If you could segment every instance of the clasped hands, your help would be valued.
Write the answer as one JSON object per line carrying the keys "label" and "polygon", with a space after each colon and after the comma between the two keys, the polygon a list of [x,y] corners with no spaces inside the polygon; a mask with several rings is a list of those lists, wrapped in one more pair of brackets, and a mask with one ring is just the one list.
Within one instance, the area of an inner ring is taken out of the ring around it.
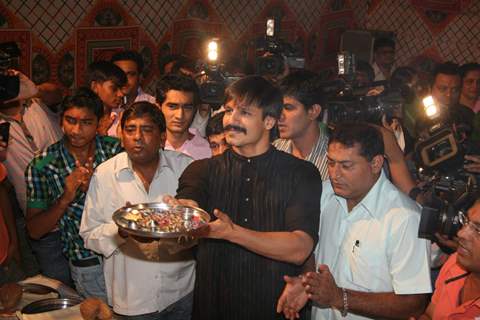
{"label": "clasped hands", "polygon": [[295,277],[283,276],[286,283],[285,287],[278,301],[276,311],[284,314],[285,318],[292,320],[300,317],[299,312],[305,305],[309,299],[316,303],[320,307],[326,308],[330,307],[340,309],[343,307],[343,293],[341,288],[337,286],[333,277],[327,265],[318,265],[317,272],[309,272],[299,277]]}

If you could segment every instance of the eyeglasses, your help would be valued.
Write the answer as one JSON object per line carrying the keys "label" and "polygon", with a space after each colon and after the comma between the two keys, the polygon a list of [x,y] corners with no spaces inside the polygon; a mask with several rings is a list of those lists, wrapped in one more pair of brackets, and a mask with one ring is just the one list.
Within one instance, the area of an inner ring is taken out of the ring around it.
{"label": "eyeglasses", "polygon": [[480,235],[480,226],[477,225],[468,218],[463,212],[459,212],[459,220],[460,224],[464,227],[468,227],[473,231]]}

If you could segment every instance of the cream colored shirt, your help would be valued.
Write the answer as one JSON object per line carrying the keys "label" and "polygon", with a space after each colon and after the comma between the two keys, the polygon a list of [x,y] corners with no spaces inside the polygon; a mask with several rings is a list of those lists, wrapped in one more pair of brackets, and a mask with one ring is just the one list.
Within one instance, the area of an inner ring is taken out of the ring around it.
{"label": "cream colored shirt", "polygon": [[85,247],[99,253],[104,256],[104,271],[109,305],[113,306],[115,312],[124,315],[138,315],[160,311],[185,296],[193,290],[195,275],[195,262],[190,254],[167,255],[159,262],[149,260],[135,247],[131,241],[127,241],[118,235],[118,228],[112,220],[112,214],[118,209],[124,206],[127,201],[133,204],[139,203],[160,202],[165,194],[175,195],[178,184],[178,180],[184,169],[192,162],[192,158],[177,152],[160,150],[160,164],[147,193],[140,179],[133,170],[126,152],[121,153],[100,165],[93,176],[90,185],[87,195],[79,233],[85,241]]}
{"label": "cream colored shirt", "polygon": [[[362,292],[393,292],[397,294],[415,294],[428,293],[432,291],[430,279],[429,256],[430,241],[418,238],[420,211],[419,206],[390,183],[382,171],[380,177],[361,202],[348,212],[346,200],[334,194],[330,181],[325,181],[322,188],[319,240],[315,250],[316,264],[327,264],[338,286]],[[330,308],[324,309],[313,307],[312,312],[312,319],[344,319],[339,311]],[[364,317],[348,313],[347,319],[369,319]]]}

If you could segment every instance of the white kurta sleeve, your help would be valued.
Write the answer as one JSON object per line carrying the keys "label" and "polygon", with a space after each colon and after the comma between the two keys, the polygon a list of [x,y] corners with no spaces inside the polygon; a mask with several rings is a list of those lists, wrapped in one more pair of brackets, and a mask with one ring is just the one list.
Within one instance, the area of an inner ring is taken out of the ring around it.
{"label": "white kurta sleeve", "polygon": [[98,177],[95,173],[91,180],[86,198],[85,204],[80,227],[80,234],[85,243],[85,247],[101,254],[106,257],[111,256],[117,248],[127,241],[118,235],[118,228],[111,218],[113,212],[106,204],[111,189],[104,185],[100,186]]}

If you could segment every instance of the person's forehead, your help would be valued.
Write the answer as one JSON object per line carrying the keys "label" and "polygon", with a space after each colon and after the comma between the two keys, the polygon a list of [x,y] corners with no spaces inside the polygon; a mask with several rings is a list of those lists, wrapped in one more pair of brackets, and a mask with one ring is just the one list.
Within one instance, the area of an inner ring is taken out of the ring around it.
{"label": "person's forehead", "polygon": [[138,67],[135,61],[131,60],[119,60],[114,62],[114,64],[115,64],[121,68],[131,69],[137,69]]}
{"label": "person's forehead", "polygon": [[476,79],[480,78],[480,70],[472,70],[468,72],[465,75],[464,79],[467,78],[472,78]]}
{"label": "person's forehead", "polygon": [[346,159],[343,160],[349,159],[353,159],[358,157],[362,157],[360,153],[360,144],[356,143],[355,143],[350,147],[345,145],[340,142],[335,141],[331,143],[330,143],[328,147],[328,151],[327,153],[330,158],[341,155],[341,156]]}
{"label": "person's forehead", "polygon": [[167,91],[166,96],[166,101],[173,102],[177,102],[175,101],[186,103],[192,103],[193,101],[193,92],[183,91],[171,89]]}
{"label": "person's forehead", "polygon": [[435,80],[435,84],[438,85],[453,85],[451,86],[459,85],[460,83],[460,76],[458,75],[452,75],[439,73],[436,77]]}
{"label": "person's forehead", "polygon": [[154,125],[154,123],[150,115],[146,114],[145,114],[141,116],[130,116],[126,119],[125,124],[125,126],[129,126],[129,125],[133,126],[150,125]]}
{"label": "person's forehead", "polygon": [[64,117],[67,117],[79,119],[85,119],[96,118],[94,111],[89,108],[85,107],[76,106],[72,106],[64,111]]}

